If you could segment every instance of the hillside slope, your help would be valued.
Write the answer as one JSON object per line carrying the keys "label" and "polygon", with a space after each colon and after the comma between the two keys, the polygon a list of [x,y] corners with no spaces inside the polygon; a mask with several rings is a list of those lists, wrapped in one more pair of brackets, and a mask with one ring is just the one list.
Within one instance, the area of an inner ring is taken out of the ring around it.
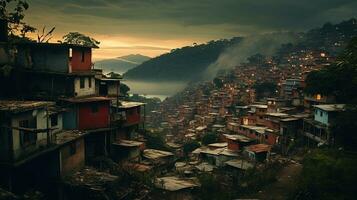
{"label": "hillside slope", "polygon": [[240,42],[242,38],[234,38],[230,40],[226,40],[212,41],[206,44],[194,45],[172,50],[171,52],[157,57],[147,61],[137,67],[130,70],[124,74],[125,79],[138,80],[160,80],[189,81],[200,77],[201,73],[206,69],[208,65],[217,60],[218,57],[223,51],[225,49],[232,45]]}
{"label": "hillside slope", "polygon": [[130,54],[132,55],[128,55],[115,58],[102,60],[95,62],[95,68],[102,69],[106,72],[116,72],[121,74],[137,66],[150,59],[152,58],[138,54]]}
{"label": "hillside slope", "polygon": [[[205,44],[195,45],[172,50],[171,52],[149,60],[123,74],[125,79],[147,81],[194,81],[199,80],[203,77],[209,66],[211,71],[212,66],[218,59],[222,60],[221,56],[231,49],[240,49],[237,51],[231,51],[229,58],[220,63],[224,65],[231,64],[234,59],[245,62],[248,57],[258,53],[265,55],[270,56],[268,52],[273,49],[277,52],[281,51],[285,53],[288,51],[311,50],[323,50],[335,55],[347,44],[352,37],[357,35],[357,19],[351,19],[337,24],[326,23],[321,27],[317,28],[301,33],[286,32],[266,34],[258,36],[238,37],[228,40],[211,41]],[[291,38],[291,41],[283,41],[279,38]],[[218,66],[223,68],[228,66]]]}

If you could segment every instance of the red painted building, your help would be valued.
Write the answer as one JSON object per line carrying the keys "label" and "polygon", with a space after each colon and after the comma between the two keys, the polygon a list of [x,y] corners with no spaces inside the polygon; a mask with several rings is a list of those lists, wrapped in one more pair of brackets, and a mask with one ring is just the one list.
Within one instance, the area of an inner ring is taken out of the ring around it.
{"label": "red painted building", "polygon": [[89,97],[85,98],[77,98],[65,99],[65,102],[69,103],[69,106],[73,112],[69,112],[64,118],[65,122],[65,128],[75,128],[81,130],[86,130],[106,128],[110,127],[110,99],[105,97]]}
{"label": "red painted building", "polygon": [[71,72],[83,72],[90,71],[92,67],[92,49],[88,47],[72,47],[74,48],[70,48],[70,60]]}
{"label": "red painted building", "polygon": [[144,117],[142,115],[141,110],[145,104],[144,103],[136,102],[119,101],[119,106],[116,106],[116,102],[114,101],[113,100],[112,107],[112,115],[111,120],[113,124],[117,124],[118,122],[121,126],[121,129],[117,131],[117,138],[126,139],[131,139],[134,133],[138,130],[139,126],[143,121]]}
{"label": "red painted building", "polygon": [[81,130],[103,128],[109,127],[109,101],[100,101],[96,102],[86,103],[79,104],[78,113],[78,119],[79,117],[78,126],[79,130]]}
{"label": "red painted building", "polygon": [[254,140],[249,138],[242,135],[232,135],[224,134],[225,140],[227,141],[228,145],[228,149],[234,151],[240,151],[242,148],[251,144],[255,141]]}

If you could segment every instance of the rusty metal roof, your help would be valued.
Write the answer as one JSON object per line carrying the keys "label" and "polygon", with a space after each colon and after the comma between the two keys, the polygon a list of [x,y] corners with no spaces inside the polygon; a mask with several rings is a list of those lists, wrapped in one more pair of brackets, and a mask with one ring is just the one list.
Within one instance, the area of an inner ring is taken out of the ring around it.
{"label": "rusty metal roof", "polygon": [[94,102],[105,101],[109,101],[113,99],[111,98],[99,96],[93,96],[91,97],[85,97],[69,98],[61,99],[61,100],[73,103],[79,103]]}
{"label": "rusty metal roof", "polygon": [[4,100],[0,100],[0,111],[5,111],[17,113],[15,112],[23,112],[40,108],[45,108],[43,107],[51,106],[55,105],[55,102],[43,101],[20,101]]}
{"label": "rusty metal roof", "polygon": [[266,144],[258,144],[254,145],[251,145],[245,148],[249,151],[256,152],[254,153],[269,152],[271,150],[271,146]]}

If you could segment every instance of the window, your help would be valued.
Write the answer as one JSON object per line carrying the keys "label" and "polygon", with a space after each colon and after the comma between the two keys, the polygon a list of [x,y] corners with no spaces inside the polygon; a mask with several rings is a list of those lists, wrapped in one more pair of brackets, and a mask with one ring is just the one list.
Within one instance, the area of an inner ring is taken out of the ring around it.
{"label": "window", "polygon": [[88,78],[89,88],[93,87],[92,86],[92,79],[90,78]]}
{"label": "window", "polygon": [[99,110],[99,108],[97,104],[95,104],[91,106],[92,113],[97,113]]}
{"label": "window", "polygon": [[69,55],[70,61],[72,59],[73,51],[72,53],[72,48],[69,48]]}
{"label": "window", "polygon": [[81,53],[81,62],[83,63],[85,60],[85,54],[84,49]]}
{"label": "window", "polygon": [[54,114],[50,116],[51,123],[51,127],[57,126],[58,124],[58,114]]}
{"label": "window", "polygon": [[268,135],[265,135],[265,139],[267,140],[268,139]]}
{"label": "window", "polygon": [[70,155],[72,155],[76,154],[77,150],[76,142],[74,142],[70,144]]}
{"label": "window", "polygon": [[[36,143],[37,138],[37,134],[26,130],[21,130],[19,131],[20,135],[20,145],[23,146],[27,146]],[[19,121],[19,127],[22,128],[36,128],[36,120],[23,120]]]}
{"label": "window", "polygon": [[85,86],[85,79],[82,77],[80,77],[80,88],[84,88]]}
{"label": "window", "polygon": [[320,112],[320,117],[324,116],[323,115],[323,112],[321,110]]}

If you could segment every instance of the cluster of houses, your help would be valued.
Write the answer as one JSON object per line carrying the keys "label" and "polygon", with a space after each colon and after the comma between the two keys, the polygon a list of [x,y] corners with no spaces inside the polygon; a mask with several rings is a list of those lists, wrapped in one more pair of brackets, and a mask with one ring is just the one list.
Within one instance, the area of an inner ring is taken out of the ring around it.
{"label": "cluster of houses", "polygon": [[[101,70],[93,69],[92,56],[92,47],[71,44],[27,42],[21,41],[9,41],[4,37],[0,44],[0,134],[0,179],[2,187],[14,192],[24,192],[29,188],[54,184],[65,177],[71,176],[88,164],[95,164],[95,158],[102,156],[116,159],[118,150],[122,147],[130,148],[134,144],[140,143],[131,140],[140,138],[138,133],[144,121],[144,103],[124,101],[120,99],[120,79],[113,79],[102,74]],[[48,188],[57,191],[58,187],[53,186]]]}
{"label": "cluster of houses", "polygon": [[[306,75],[313,70],[318,70],[329,64],[335,59],[325,52],[307,51],[285,56],[286,61],[278,65],[270,63],[268,68],[250,63],[237,67],[227,75],[217,77],[222,81],[220,86],[213,82],[209,82],[191,86],[178,95],[163,102],[160,109],[151,112],[147,118],[147,126],[165,133],[167,144],[182,145],[191,141],[199,141],[208,134],[214,134],[219,139],[214,143],[202,146],[191,152],[191,156],[197,161],[199,165],[204,164],[207,170],[211,170],[217,167],[231,167],[241,169],[251,168],[256,163],[260,163],[269,160],[271,155],[279,154],[285,156],[290,154],[298,146],[304,146],[315,147],[325,145],[333,145],[336,139],[330,132],[330,127],[338,113],[344,110],[344,105],[335,103],[333,96],[324,96],[320,94],[308,95],[304,93]],[[279,87],[272,93],[258,95],[254,87],[257,83],[272,82]],[[290,65],[284,68],[280,65]]]}

